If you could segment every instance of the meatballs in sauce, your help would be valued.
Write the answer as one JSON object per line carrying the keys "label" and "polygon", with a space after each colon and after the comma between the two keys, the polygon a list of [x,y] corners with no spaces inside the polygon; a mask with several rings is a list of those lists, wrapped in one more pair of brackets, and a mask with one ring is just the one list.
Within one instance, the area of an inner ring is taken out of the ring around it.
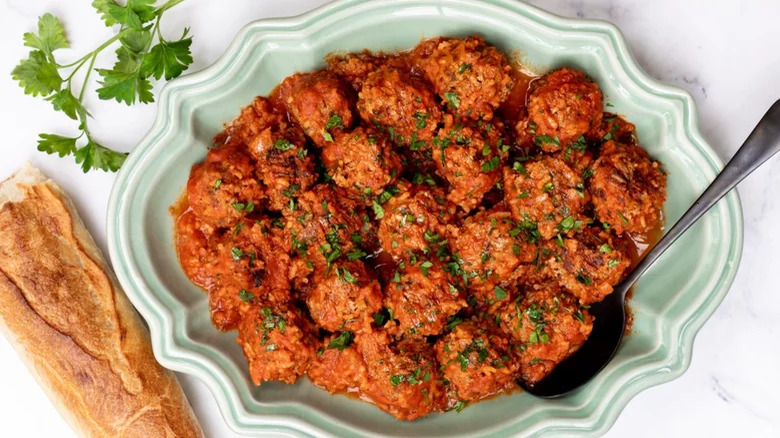
{"label": "meatballs in sauce", "polygon": [[400,419],[410,421],[434,412],[459,411],[468,404],[540,381],[586,341],[594,325],[588,307],[606,297],[623,278],[662,225],[667,175],[641,146],[635,126],[620,115],[604,112],[605,98],[597,83],[579,69],[562,67],[536,77],[478,35],[464,38],[435,37],[403,53],[352,53],[328,55],[326,69],[289,75],[270,95],[253,98],[215,139],[203,162],[192,167],[181,204],[176,209],[176,247],[182,267],[193,283],[207,292],[213,326],[222,331],[236,331],[253,383],[276,381],[292,384],[304,376],[328,392],[356,396]]}

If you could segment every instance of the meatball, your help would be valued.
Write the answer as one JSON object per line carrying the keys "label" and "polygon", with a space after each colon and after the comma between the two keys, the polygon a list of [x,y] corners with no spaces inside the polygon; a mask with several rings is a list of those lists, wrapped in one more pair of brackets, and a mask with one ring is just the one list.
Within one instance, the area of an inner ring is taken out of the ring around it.
{"label": "meatball", "polygon": [[397,145],[406,146],[413,151],[430,149],[430,143],[435,134],[441,115],[433,94],[423,82],[398,69],[390,67],[383,67],[367,75],[360,92],[357,107],[362,119],[383,128]]}
{"label": "meatball", "polygon": [[440,154],[434,153],[434,161],[440,175],[449,183],[450,187],[447,197],[450,201],[459,206],[467,213],[478,206],[486,193],[492,189],[501,178],[501,168],[509,148],[501,133],[502,129],[489,124],[484,124],[464,126],[460,121],[451,115],[445,115],[444,126],[439,132],[436,142],[440,149]]}
{"label": "meatball", "polygon": [[466,273],[468,280],[468,291],[481,302],[487,302],[496,299],[496,288],[501,289],[500,296],[509,284],[516,280],[516,268],[522,263],[531,263],[535,256],[535,247],[525,240],[522,230],[518,228],[509,212],[500,208],[480,212],[467,218],[460,227],[449,227],[452,238],[452,250],[459,258],[461,269]]}
{"label": "meatball", "polygon": [[258,135],[269,127],[280,124],[284,119],[283,114],[280,114],[269,100],[263,97],[257,96],[251,104],[241,109],[239,116],[230,123],[222,133],[215,138],[215,144],[232,143],[239,143],[247,145]]}
{"label": "meatball", "polygon": [[288,301],[290,284],[287,277],[289,261],[288,248],[285,244],[278,229],[270,229],[268,220],[263,218],[252,221],[246,225],[237,229],[236,233],[228,232],[220,239],[212,243],[216,256],[205,268],[213,279],[213,285],[208,291],[212,321],[219,330],[230,330],[235,329],[242,315],[246,313],[252,305],[259,302],[280,304]]}
{"label": "meatball", "polygon": [[383,136],[378,134],[374,129],[366,127],[359,127],[349,133],[340,134],[322,150],[322,160],[329,174],[337,185],[352,192],[358,196],[380,195],[387,185],[395,183],[401,172],[401,162],[400,158]]}
{"label": "meatball", "polygon": [[516,220],[520,222],[530,222],[535,223],[541,236],[545,239],[550,239],[559,233],[566,234],[578,231],[588,219],[582,214],[589,198],[581,174],[576,174],[560,157],[542,156],[535,161],[525,162],[515,162],[511,168],[504,167],[504,198]]}
{"label": "meatball", "polygon": [[638,141],[635,126],[621,117],[617,115],[609,113],[604,113],[602,119],[602,123],[590,132],[587,136],[591,141],[604,142],[612,140],[621,144],[634,145],[638,145]]}
{"label": "meatball", "polygon": [[370,324],[372,314],[380,310],[382,306],[383,297],[381,287],[365,267],[362,262],[358,260],[333,265],[332,269],[323,277],[316,279],[314,288],[307,294],[306,303],[312,318],[318,326],[329,331],[337,331],[344,328],[357,331]]}
{"label": "meatball", "polygon": [[592,331],[593,319],[585,308],[580,307],[574,298],[560,291],[553,285],[540,285],[539,288],[530,288],[525,295],[512,302],[506,303],[496,314],[500,320],[500,330],[509,336],[514,346],[513,353],[519,364],[520,377],[531,385],[539,381],[553,370],[555,366],[576,351],[586,340]]}
{"label": "meatball", "polygon": [[244,146],[239,144],[228,144],[209,151],[204,162],[193,165],[187,185],[187,195],[189,204],[196,216],[205,223],[217,228],[232,227],[255,209],[259,210],[266,196],[263,187],[253,176],[254,169]]}
{"label": "meatball", "polygon": [[447,325],[448,318],[454,315],[466,305],[463,295],[457,286],[457,279],[450,276],[439,261],[422,260],[413,265],[404,263],[402,268],[398,269],[385,290],[385,305],[399,324],[398,328],[403,332],[412,335],[435,335],[441,333]]}
{"label": "meatball", "polygon": [[279,97],[286,107],[290,115],[312,141],[318,146],[323,147],[328,143],[333,141],[333,137],[340,131],[348,130],[353,125],[353,116],[354,98],[353,91],[336,75],[329,71],[318,71],[311,73],[299,73],[289,77],[279,86]]}
{"label": "meatball", "polygon": [[329,70],[335,73],[353,86],[354,89],[358,91],[362,88],[364,82],[369,74],[379,69],[384,65],[403,70],[408,68],[405,56],[390,56],[379,53],[375,54],[367,50],[360,52],[354,53],[330,55],[326,57],[326,62]]}
{"label": "meatball", "polygon": [[341,347],[328,347],[334,340],[338,339],[338,335],[333,335],[327,338],[317,352],[315,357],[308,367],[307,374],[312,383],[332,393],[354,392],[366,379],[367,373],[366,366],[361,355],[354,344],[342,349]]}
{"label": "meatball", "polygon": [[519,122],[519,129],[527,128],[534,136],[534,141],[544,152],[555,152],[576,142],[587,133],[601,124],[603,105],[601,92],[597,84],[580,71],[563,67],[547,74],[532,83],[532,90],[528,98],[528,123]]}
{"label": "meatball", "polygon": [[209,239],[212,235],[211,228],[200,221],[192,210],[188,210],[176,220],[176,245],[179,261],[187,276],[193,283],[207,291],[214,286],[216,280],[209,266],[215,264],[216,252],[209,244]]}
{"label": "meatball", "polygon": [[402,420],[414,420],[439,409],[443,395],[443,391],[438,366],[431,348],[424,340],[408,340],[392,343],[386,332],[376,330],[372,332],[357,334],[355,340],[358,350],[361,354],[367,369],[367,376],[360,384],[361,396],[368,399],[381,409]]}
{"label": "meatball", "polygon": [[546,268],[550,276],[556,280],[558,284],[574,295],[584,304],[588,304],[600,301],[613,291],[613,286],[620,282],[624,273],[631,263],[626,251],[622,248],[622,244],[609,233],[595,227],[590,227],[579,233],[574,234],[572,238],[565,238],[554,243],[549,242],[547,246],[550,255],[546,263]]}
{"label": "meatball", "polygon": [[334,264],[347,257],[347,255],[356,250],[355,242],[361,234],[363,221],[356,210],[357,206],[348,199],[338,195],[329,185],[318,185],[290,201],[293,208],[286,208],[283,212],[286,221],[284,233],[297,262],[301,262],[304,266],[296,265],[295,270],[297,274],[295,287],[299,289],[307,289],[311,287],[308,273],[313,273],[318,276],[323,276]]}
{"label": "meatball", "polygon": [[593,166],[593,176],[590,180],[590,188],[596,213],[601,221],[608,224],[619,235],[624,232],[635,233],[644,233],[656,227],[661,219],[665,197],[666,177],[660,168],[659,162],[652,161],[644,150],[638,146],[618,144],[610,140],[602,146],[600,155]]}
{"label": "meatball", "polygon": [[314,329],[295,307],[274,306],[258,307],[243,317],[239,326],[239,334],[236,340],[241,346],[248,361],[251,379],[256,385],[260,385],[263,381],[276,380],[291,384],[304,373],[315,356],[316,339]]}
{"label": "meatball", "polygon": [[476,320],[472,320],[458,324],[452,331],[437,342],[435,348],[437,358],[442,367],[444,377],[455,386],[458,398],[469,401],[476,401],[503,391],[514,386],[515,361],[509,356],[510,344],[507,338],[499,333],[492,333],[487,324]]}
{"label": "meatball", "polygon": [[390,198],[383,206],[378,228],[378,238],[383,249],[397,260],[427,251],[431,244],[431,236],[438,234],[443,235],[446,231],[444,225],[450,220],[451,212],[443,199],[427,190],[420,190],[415,193],[411,191],[403,191]]}
{"label": "meatball", "polygon": [[423,42],[414,50],[413,57],[426,77],[433,85],[436,92],[448,106],[454,114],[474,119],[490,120],[494,112],[509,96],[514,84],[511,67],[504,54],[494,47],[487,44],[479,36],[472,36],[464,39],[444,38],[437,38]]}
{"label": "meatball", "polygon": [[318,176],[315,167],[315,162],[308,152],[303,132],[298,128],[282,124],[265,130],[253,139],[249,144],[249,150],[256,162],[258,176],[267,188],[270,209],[280,211],[289,205],[289,193],[300,190],[305,191],[314,185]]}

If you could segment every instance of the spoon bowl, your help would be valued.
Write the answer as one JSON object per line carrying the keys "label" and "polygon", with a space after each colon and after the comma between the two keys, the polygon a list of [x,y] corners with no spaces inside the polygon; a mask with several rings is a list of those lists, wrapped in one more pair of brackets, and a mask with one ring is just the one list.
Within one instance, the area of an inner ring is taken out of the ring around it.
{"label": "spoon bowl", "polygon": [[556,366],[551,373],[537,383],[530,385],[523,381],[518,381],[525,391],[533,395],[544,398],[555,398],[563,396],[577,389],[589,381],[609,363],[617,350],[625,332],[626,294],[643,273],[683,234],[721,199],[751,173],[780,150],[780,100],[778,100],[769,109],[740,148],[721,172],[688,210],[620,283],[614,287],[613,292],[600,302],[591,305],[590,312],[594,317],[593,331],[580,349]]}

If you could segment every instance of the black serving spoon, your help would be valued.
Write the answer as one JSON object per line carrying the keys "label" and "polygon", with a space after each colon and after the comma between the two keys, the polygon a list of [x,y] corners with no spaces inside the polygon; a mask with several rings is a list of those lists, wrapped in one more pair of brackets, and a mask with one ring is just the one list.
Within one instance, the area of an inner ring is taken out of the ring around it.
{"label": "black serving spoon", "polygon": [[723,197],[752,172],[780,150],[780,99],[770,108],[744,143],[721,172],[699,198],[678,221],[633,269],[621,283],[614,287],[614,291],[602,301],[591,306],[590,312],[595,318],[593,329],[591,335],[579,350],[563,361],[547,376],[531,387],[522,381],[518,382],[525,390],[533,395],[544,398],[555,398],[567,394],[585,384],[607,365],[614,355],[623,337],[625,329],[625,298],[628,291],[644,272],[686,231]]}

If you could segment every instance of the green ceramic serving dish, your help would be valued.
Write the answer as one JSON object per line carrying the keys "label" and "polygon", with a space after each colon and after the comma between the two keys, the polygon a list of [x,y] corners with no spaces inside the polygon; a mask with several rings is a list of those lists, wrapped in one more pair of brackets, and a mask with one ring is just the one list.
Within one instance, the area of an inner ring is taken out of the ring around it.
{"label": "green ceramic serving dish", "polygon": [[245,360],[233,333],[219,333],[210,323],[206,295],[188,281],[178,263],[173,243],[173,220],[168,210],[182,192],[192,165],[204,159],[212,137],[256,95],[266,95],[284,76],[321,67],[323,56],[331,51],[395,50],[413,47],[422,37],[479,35],[542,72],[565,64],[584,70],[598,82],[614,112],[620,113],[636,124],[641,143],[668,170],[667,222],[675,222],[721,169],[723,164],[699,133],[693,99],[685,91],[656,82],[639,68],[618,29],[606,22],[564,19],[512,0],[340,0],[298,17],[256,21],[244,27],[218,62],[202,71],[174,80],[161,91],[156,123],[126,161],[116,180],[108,207],[108,242],[110,255],[121,284],[150,327],[156,356],[165,367],[199,377],[212,391],[228,425],[242,434],[258,436],[418,437],[595,436],[608,430],[628,401],[640,391],[682,375],[690,363],[694,336],[725,296],[736,273],[741,254],[743,228],[739,198],[733,192],[671,248],[637,284],[632,302],[635,318],[633,333],[625,339],[613,361],[591,382],[572,395],[557,400],[541,400],[520,392],[472,405],[460,413],[435,414],[411,423],[400,422],[367,403],[340,396],[332,396],[303,379],[294,385],[268,383],[256,388],[250,381]]}

